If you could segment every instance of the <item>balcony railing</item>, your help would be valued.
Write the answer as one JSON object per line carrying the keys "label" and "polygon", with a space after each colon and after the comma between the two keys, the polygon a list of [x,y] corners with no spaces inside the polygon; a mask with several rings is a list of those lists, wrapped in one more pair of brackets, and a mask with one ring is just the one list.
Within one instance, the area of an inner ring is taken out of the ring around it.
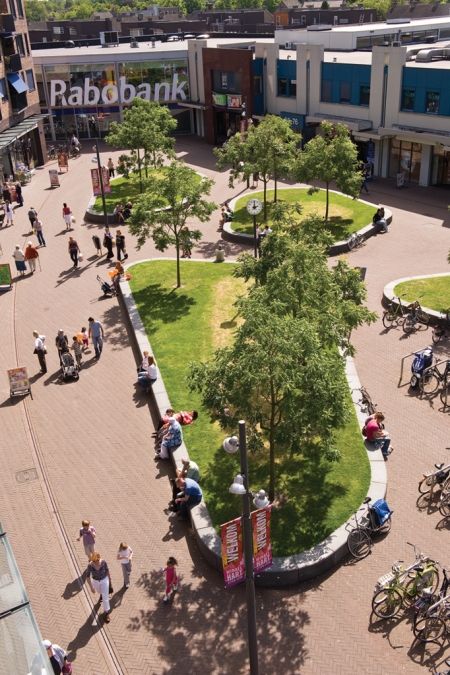
{"label": "balcony railing", "polygon": [[5,69],[6,73],[12,73],[19,72],[22,67],[21,60],[21,56],[18,54],[13,54],[9,56],[5,56]]}
{"label": "balcony railing", "polygon": [[18,113],[27,108],[27,96],[26,92],[20,93],[21,94],[13,93],[10,88],[10,97],[13,113]]}
{"label": "balcony railing", "polygon": [[13,16],[10,14],[0,14],[0,35],[4,33],[13,33],[15,30],[15,22]]}

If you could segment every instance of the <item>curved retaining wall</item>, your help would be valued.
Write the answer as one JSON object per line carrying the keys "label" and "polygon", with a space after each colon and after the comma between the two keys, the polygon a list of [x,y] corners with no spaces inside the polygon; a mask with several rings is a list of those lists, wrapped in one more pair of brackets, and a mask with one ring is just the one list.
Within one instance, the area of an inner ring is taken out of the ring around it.
{"label": "curved retaining wall", "polygon": [[[222,235],[224,240],[249,246],[253,246],[255,238],[251,235],[237,232],[232,229],[231,224],[227,222],[223,227],[223,231]],[[332,256],[339,255],[350,251],[347,240],[343,240],[334,243],[330,248],[329,255]],[[379,227],[371,223],[358,232],[367,239],[375,235],[379,231]],[[229,202],[230,209],[234,211],[237,201],[245,197],[252,198],[254,195],[250,192],[235,198]],[[392,221],[392,213],[389,209],[385,208],[386,219],[389,225]],[[329,191],[352,200],[354,199],[337,191]],[[299,189],[296,187],[282,187],[278,192],[289,189]],[[365,204],[372,206],[370,203],[363,200],[358,200]]]}
{"label": "curved retaining wall", "polygon": [[[392,304],[396,307],[398,306],[397,297],[394,293],[394,288],[399,284],[406,281],[434,278],[448,276],[450,276],[450,273],[443,273],[437,274],[416,276],[396,279],[385,286],[383,292],[383,303],[385,306]],[[430,317],[430,324],[433,325],[437,324],[441,319],[445,319],[445,314],[430,309],[426,307],[422,307]]]}
{"label": "curved retaining wall", "polygon": [[[346,525],[353,522],[353,517],[314,548],[293,556],[274,558],[272,566],[255,576],[255,583],[260,586],[279,587],[295,584],[314,578],[332,568],[348,553],[347,544],[348,531]],[[190,517],[196,541],[203,556],[218,572],[222,573],[221,541],[213,526],[206,504],[203,502],[190,510]],[[120,283],[121,292],[130,320],[138,348],[141,353],[145,350],[153,353],[128,282],[124,280]],[[386,466],[380,450],[372,450],[366,445],[367,452],[371,468],[371,483],[367,494],[374,501],[385,497],[387,488],[387,477]],[[361,387],[353,359],[347,356],[345,366],[346,375],[359,424],[363,427],[367,414],[361,411],[359,404],[360,393],[355,390]],[[152,392],[159,418],[163,416],[167,408],[171,406],[161,375],[153,385]],[[181,458],[189,455],[184,443],[171,453],[174,468],[181,468]],[[144,259],[125,266],[127,270],[134,265],[152,261],[157,259]],[[212,261],[202,260],[195,261],[207,263]],[[168,261],[176,258],[163,258]],[[233,260],[227,263],[235,264]]]}

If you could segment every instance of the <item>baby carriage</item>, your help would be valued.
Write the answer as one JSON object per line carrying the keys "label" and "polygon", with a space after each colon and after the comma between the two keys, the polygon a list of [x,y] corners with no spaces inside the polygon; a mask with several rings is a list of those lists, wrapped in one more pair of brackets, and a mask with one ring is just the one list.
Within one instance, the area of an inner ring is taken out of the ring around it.
{"label": "baby carriage", "polygon": [[75,362],[73,356],[67,351],[61,353],[61,364],[62,376],[65,381],[68,377],[72,377],[77,380],[79,379],[79,369]]}
{"label": "baby carriage", "polygon": [[117,295],[117,291],[114,285],[102,280],[100,276],[97,276],[97,279],[100,284],[102,290],[105,297],[109,296],[113,297]]}

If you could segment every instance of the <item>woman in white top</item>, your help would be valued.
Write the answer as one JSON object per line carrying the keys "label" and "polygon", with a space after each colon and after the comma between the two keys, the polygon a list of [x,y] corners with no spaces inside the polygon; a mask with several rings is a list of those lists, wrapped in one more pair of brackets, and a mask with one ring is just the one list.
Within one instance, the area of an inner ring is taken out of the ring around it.
{"label": "woman in white top", "polygon": [[138,376],[138,381],[140,385],[144,388],[145,393],[148,393],[153,385],[157,378],[157,370],[156,363],[153,356],[148,356],[148,366],[145,373],[140,373]]}
{"label": "woman in white top", "polygon": [[24,275],[27,270],[24,253],[21,249],[19,245],[16,245],[12,256],[15,260],[16,269],[19,271],[22,276]]}
{"label": "woman in white top", "polygon": [[13,219],[14,211],[11,203],[7,200],[6,200],[4,205],[4,209],[7,227],[9,223],[10,224],[13,225]]}
{"label": "woman in white top", "polygon": [[132,568],[132,558],[133,552],[126,542],[121,542],[117,556],[117,560],[121,561],[121,566],[124,579],[124,584],[127,589],[130,585],[130,575]]}

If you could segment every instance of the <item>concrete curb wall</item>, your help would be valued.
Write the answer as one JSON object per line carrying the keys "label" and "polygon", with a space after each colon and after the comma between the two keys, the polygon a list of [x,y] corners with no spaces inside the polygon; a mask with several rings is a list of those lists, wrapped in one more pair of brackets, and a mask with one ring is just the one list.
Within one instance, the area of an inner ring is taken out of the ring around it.
{"label": "concrete curb wall", "polygon": [[[395,308],[398,306],[397,297],[394,293],[394,288],[399,284],[406,281],[450,276],[450,273],[441,273],[439,274],[434,274],[400,278],[391,282],[384,287],[383,294],[383,299],[382,301],[385,306],[393,304]],[[430,317],[430,325],[436,325],[441,320],[445,320],[445,314],[430,309],[426,307],[422,307]]]}
{"label": "concrete curb wall", "polygon": [[[251,235],[237,232],[232,229],[231,224],[228,222],[224,223],[222,235],[224,240],[249,246],[253,246],[254,241],[254,237]],[[347,240],[336,242],[330,247],[329,254],[331,256],[339,255],[350,251]],[[379,227],[371,223],[357,232],[362,235],[367,239],[375,235],[379,231]],[[246,197],[251,198],[255,195],[251,193],[246,193],[231,200],[229,203],[230,210],[234,211],[237,201]],[[386,220],[389,225],[392,221],[392,213],[389,209],[385,208]],[[298,186],[282,187],[278,191],[279,194],[282,190],[295,189],[299,189]],[[331,190],[329,191],[347,198],[353,201],[352,197],[343,194],[337,191]],[[375,206],[363,200],[356,200],[367,205],[372,206],[376,209]]]}
{"label": "concrete curb wall", "polygon": [[[299,583],[316,577],[335,566],[348,553],[347,544],[348,531],[346,525],[355,523],[352,516],[349,520],[314,548],[293,556],[274,558],[271,567],[255,576],[255,583],[260,586],[273,587],[281,587]],[[221,541],[213,526],[206,504],[203,502],[189,511],[195,538],[201,552],[205,558],[218,572],[222,572]],[[366,443],[366,448],[371,468],[371,483],[367,494],[374,500],[385,498],[387,487],[387,475],[385,462],[380,450],[369,449]],[[121,292],[131,323],[139,350],[153,352],[132,294],[128,281],[124,280],[120,285]],[[360,392],[355,391],[361,387],[354,362],[350,356],[345,361],[345,371],[360,428],[363,428],[367,413],[359,406]],[[152,389],[154,399],[160,418],[164,415],[165,411],[171,404],[161,376],[159,376]],[[181,468],[181,457],[189,455],[184,443],[174,451],[170,451],[174,468]],[[162,259],[143,259],[125,266],[126,270],[138,264]],[[212,262],[203,259],[195,262]],[[174,258],[164,258],[164,260],[177,260]]]}

